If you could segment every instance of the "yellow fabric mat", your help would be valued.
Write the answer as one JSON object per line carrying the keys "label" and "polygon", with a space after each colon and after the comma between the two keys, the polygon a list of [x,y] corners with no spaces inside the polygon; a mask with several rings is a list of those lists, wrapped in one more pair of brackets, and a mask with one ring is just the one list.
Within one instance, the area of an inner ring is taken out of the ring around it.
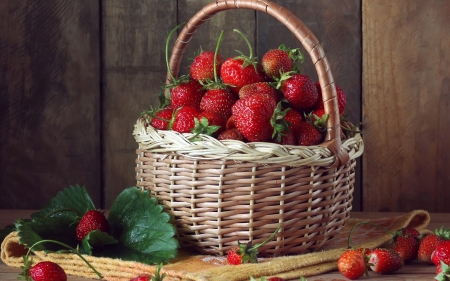
{"label": "yellow fabric mat", "polygon": [[[269,259],[261,259],[259,263],[234,266],[227,265],[226,257],[199,255],[193,255],[182,251],[179,257],[168,264],[164,265],[162,271],[168,276],[163,280],[170,281],[211,281],[230,280],[234,281],[249,280],[249,275],[257,278],[263,276],[277,276],[289,280],[298,280],[300,276],[308,277],[336,270],[338,257],[347,249],[347,237],[352,226],[361,221],[369,221],[393,231],[409,226],[416,228],[423,233],[429,232],[426,228],[430,220],[429,212],[421,210],[416,210],[401,216],[395,216],[369,220],[364,220],[352,217],[348,220],[339,237],[336,237],[325,246],[322,251],[291,256],[276,257]],[[115,259],[84,256],[103,276],[103,280],[116,281],[127,281],[141,274],[154,274],[156,267],[136,262]],[[33,253],[33,263],[45,260],[56,262],[70,275],[89,278],[98,279],[97,275],[75,254],[47,254],[38,251]],[[351,246],[360,247],[374,248],[384,246],[392,241],[392,235],[374,226],[364,224],[357,227],[352,233]],[[13,232],[4,239],[1,245],[1,260],[9,266],[18,268],[23,265],[23,255],[27,252],[19,242],[17,232]]]}

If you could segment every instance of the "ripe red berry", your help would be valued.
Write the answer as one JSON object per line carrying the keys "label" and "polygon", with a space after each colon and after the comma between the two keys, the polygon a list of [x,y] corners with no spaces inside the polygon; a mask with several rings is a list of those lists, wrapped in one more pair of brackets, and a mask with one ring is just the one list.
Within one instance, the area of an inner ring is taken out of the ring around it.
{"label": "ripe red berry", "polygon": [[[210,51],[204,51],[197,55],[194,59],[190,67],[190,74],[193,79],[200,81],[206,81],[207,79],[214,80],[214,52]],[[221,67],[223,63],[223,59],[221,55],[217,53],[216,60],[216,72],[218,76]]]}
{"label": "ripe red berry", "polygon": [[92,231],[97,230],[108,233],[110,232],[110,226],[108,221],[103,213],[97,210],[88,210],[81,219],[77,226],[76,231],[77,239],[81,241],[87,235]]}
{"label": "ripe red berry", "polygon": [[342,275],[349,279],[354,280],[359,278],[365,274],[367,270],[366,262],[361,252],[357,250],[346,250],[340,257],[337,262],[338,268]]}
{"label": "ripe red berry", "polygon": [[58,264],[51,262],[47,261],[43,261],[38,263],[29,269],[29,273],[32,280],[37,281],[67,281],[67,276],[64,270]]}

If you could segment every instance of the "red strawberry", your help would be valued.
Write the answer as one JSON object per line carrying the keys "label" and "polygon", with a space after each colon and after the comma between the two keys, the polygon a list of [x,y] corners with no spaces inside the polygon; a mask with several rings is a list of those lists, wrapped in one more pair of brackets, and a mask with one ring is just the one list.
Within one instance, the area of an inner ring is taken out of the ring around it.
{"label": "red strawberry", "polygon": [[416,229],[412,227],[407,227],[400,229],[400,230],[403,235],[411,236],[417,238],[421,237],[420,236],[420,232]]}
{"label": "red strawberry", "polygon": [[233,114],[231,109],[235,102],[236,102],[236,98],[234,94],[224,89],[211,89],[204,95],[201,101],[200,105],[200,109],[204,111],[216,112],[222,115],[226,120]]}
{"label": "red strawberry", "polygon": [[246,96],[256,94],[264,93],[268,94],[273,97],[276,102],[278,102],[279,98],[277,90],[271,86],[268,82],[257,82],[259,83],[255,83],[243,86],[239,91],[238,96],[239,94],[239,98],[243,98]]}
{"label": "red strawberry", "polygon": [[[190,66],[190,74],[193,79],[200,81],[205,81],[209,79],[212,80],[214,79],[214,57],[215,53],[211,51],[204,51],[197,55]],[[216,60],[216,73],[219,73],[221,66],[223,63],[223,58],[217,53]]]}
{"label": "red strawberry", "polygon": [[157,112],[152,118],[151,122],[151,126],[155,128],[156,129],[162,130],[166,130],[170,129],[172,117],[174,112],[172,108],[166,108]]}
{"label": "red strawberry", "polygon": [[53,262],[45,261],[38,263],[29,269],[29,274],[32,279],[32,280],[37,281],[65,281],[67,280],[67,276],[64,270],[57,264]]}
{"label": "red strawberry", "polygon": [[226,127],[227,131],[229,129],[236,128],[234,121],[234,117],[232,116],[230,116],[230,119],[229,117],[226,123]]}
{"label": "red strawberry", "polygon": [[[337,86],[336,87],[337,96],[339,113],[340,115],[344,114],[347,101],[347,98],[345,93],[342,89]],[[315,109],[323,109],[324,107],[323,99],[322,94],[321,87],[319,82],[316,82],[316,86],[318,94],[318,99],[315,105],[314,106]]]}
{"label": "red strawberry", "polygon": [[228,129],[219,134],[218,139],[219,140],[238,140],[243,142],[247,142],[246,141],[245,137],[241,134],[237,128],[230,128],[232,129]]}
{"label": "red strawberry", "polygon": [[256,58],[253,57],[253,51],[251,46],[248,40],[240,31],[235,29],[234,31],[238,32],[242,36],[246,42],[249,48],[250,53],[248,57],[242,54],[236,57],[227,59],[223,64],[220,70],[220,75],[224,83],[230,86],[232,92],[237,94],[242,87],[249,84],[266,81],[266,77],[260,66],[256,61]]}
{"label": "red strawberry", "polygon": [[359,278],[366,273],[367,275],[367,266],[364,257],[360,251],[356,250],[346,250],[340,257],[337,262],[338,269],[342,275],[349,279],[354,280]]}
{"label": "red strawberry", "polygon": [[316,110],[312,111],[311,116],[313,122],[320,120],[325,113],[325,110],[323,109],[314,109]]}
{"label": "red strawberry", "polygon": [[233,265],[237,265],[249,263],[258,263],[257,255],[258,253],[258,248],[264,245],[272,239],[273,239],[280,229],[282,225],[279,225],[275,232],[270,235],[267,239],[260,243],[252,245],[252,241],[245,243],[240,243],[238,240],[238,246],[231,249],[227,254],[227,260],[229,264]]}
{"label": "red strawberry", "polygon": [[201,111],[198,107],[192,106],[184,106],[180,108],[175,112],[175,114],[174,119],[172,127],[173,130],[182,133],[189,133],[195,126],[195,122],[194,118],[198,118],[197,117],[201,112]]}
{"label": "red strawberry", "polygon": [[202,85],[198,81],[194,80],[183,80],[178,84],[174,85],[170,90],[170,96],[172,108],[178,108],[184,106],[194,106],[199,107],[202,98],[206,91],[204,90]]}
{"label": "red strawberry", "polygon": [[297,144],[301,146],[308,146],[317,145],[323,142],[324,137],[320,130],[312,124],[308,122],[305,122],[301,123],[296,132]]}
{"label": "red strawberry", "polygon": [[271,119],[277,105],[274,99],[267,94],[260,94],[258,95],[251,95],[237,101],[232,108],[232,112],[235,124],[238,129],[246,139],[252,142],[262,142],[270,140],[274,130],[271,124]]}
{"label": "red strawberry", "polygon": [[88,210],[83,216],[77,226],[76,231],[77,239],[81,241],[87,235],[92,231],[97,230],[108,233],[110,232],[110,226],[105,216],[101,211],[97,210]]}
{"label": "red strawberry", "polygon": [[439,262],[442,261],[446,264],[450,264],[450,240],[444,240],[437,245],[435,251],[432,253],[431,258],[432,262],[437,266],[441,263]]}
{"label": "red strawberry", "polygon": [[450,238],[450,231],[441,227],[440,229],[436,229],[434,233],[433,234],[429,234],[425,236],[421,239],[419,248],[418,253],[418,260],[428,263],[433,264],[431,260],[431,256],[433,252],[436,248],[439,243],[445,240],[449,240]]}
{"label": "red strawberry", "polygon": [[136,277],[132,279],[129,280],[131,281],[151,281],[150,277],[147,275],[143,275]]}
{"label": "red strawberry", "polygon": [[[242,255],[240,251],[239,247],[233,247],[227,254],[227,260],[230,265],[238,265],[242,264]],[[247,262],[248,264],[248,261]]]}
{"label": "red strawberry", "polygon": [[284,45],[280,45],[279,49],[273,49],[266,52],[262,58],[261,64],[265,73],[268,77],[273,79],[280,78],[280,73],[288,72],[295,69],[295,62],[300,59],[303,60],[303,57],[299,49],[287,49]]}
{"label": "red strawberry", "polygon": [[277,88],[280,88],[284,96],[289,102],[291,106],[295,109],[300,110],[308,109],[315,105],[318,99],[318,93],[314,83],[309,76],[302,74],[289,72],[282,75],[278,84]]}
{"label": "red strawberry", "polygon": [[286,114],[284,118],[289,124],[288,128],[291,131],[295,134],[300,126],[300,124],[304,122],[305,121],[303,115],[298,111],[294,109],[290,109]]}
{"label": "red strawberry", "polygon": [[277,143],[283,145],[296,145],[297,143],[297,141],[295,135],[292,131],[290,131],[282,133],[280,140],[279,140],[275,138],[273,140],[274,143]]}
{"label": "red strawberry", "polygon": [[373,264],[369,267],[376,273],[383,274],[389,274],[399,270],[403,267],[404,263],[402,258],[394,251],[382,248],[378,248],[371,251],[369,260],[368,261],[369,264]]}
{"label": "red strawberry", "polygon": [[405,264],[411,262],[416,259],[419,247],[419,239],[415,237],[401,234],[401,235],[396,236],[394,239],[394,251],[398,253],[403,260]]}

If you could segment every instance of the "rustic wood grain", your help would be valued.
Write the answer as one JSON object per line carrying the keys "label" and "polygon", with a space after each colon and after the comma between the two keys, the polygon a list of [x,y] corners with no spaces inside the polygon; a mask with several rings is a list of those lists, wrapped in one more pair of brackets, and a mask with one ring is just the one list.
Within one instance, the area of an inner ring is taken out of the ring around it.
{"label": "rustic wood grain", "polygon": [[401,0],[393,2],[388,0],[363,1],[363,117],[365,146],[363,192],[363,211],[407,211],[420,208],[433,212],[450,212],[449,200],[450,168],[450,121],[448,114],[450,107],[450,36],[450,1],[413,1]]}
{"label": "rustic wood grain", "polygon": [[[327,56],[336,84],[343,89],[347,96],[346,110],[349,120],[356,124],[361,122],[360,106],[361,102],[361,64],[362,60],[361,41],[361,11],[360,0],[341,0],[335,1],[319,0],[306,0],[302,1],[288,0],[275,0],[274,2],[288,9],[308,26],[320,42]],[[302,73],[309,75],[313,80],[317,81],[317,74],[309,56],[294,35],[280,22],[264,13],[257,13],[258,39],[258,54],[261,58],[267,50],[278,48],[281,43],[294,49],[300,47],[305,57],[305,62],[301,69]],[[354,210],[361,210],[361,162],[358,158],[356,174],[356,179],[353,206]]]}
{"label": "rustic wood grain", "polygon": [[100,205],[100,143],[98,135],[100,125],[99,112],[99,43],[97,39],[99,34],[98,19],[99,10],[98,1],[85,0],[79,1],[64,0],[42,1],[26,1],[6,0],[0,2],[0,163],[0,208],[40,208],[60,190],[74,184],[86,185],[95,203]]}
{"label": "rustic wood grain", "polygon": [[103,28],[102,45],[103,78],[102,95],[102,129],[104,194],[106,208],[110,207],[113,201],[122,190],[136,184],[134,168],[136,156],[135,151],[138,146],[132,135],[133,127],[137,119],[142,111],[149,109],[150,105],[158,106],[157,97],[165,80],[166,68],[164,52],[165,39],[170,30],[177,25],[177,8],[176,1],[156,0],[128,1],[118,0],[102,1],[102,24]]}

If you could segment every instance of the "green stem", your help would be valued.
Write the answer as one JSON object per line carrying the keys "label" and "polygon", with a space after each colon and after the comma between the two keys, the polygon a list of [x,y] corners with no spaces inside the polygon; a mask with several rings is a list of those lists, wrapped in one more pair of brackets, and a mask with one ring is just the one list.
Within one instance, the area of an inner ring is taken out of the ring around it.
{"label": "green stem", "polygon": [[49,242],[61,245],[61,246],[65,247],[71,251],[73,253],[79,256],[94,272],[98,275],[101,280],[103,277],[85,258],[80,254],[79,254],[77,250],[66,244],[58,241],[52,240],[41,240],[32,245],[29,249],[26,255],[26,258],[30,255],[32,248],[39,244]]}
{"label": "green stem", "polygon": [[216,60],[218,52],[219,47],[223,36],[224,31],[222,30],[219,36],[215,51],[214,56],[213,66],[214,68],[214,79],[216,83],[218,83],[218,79],[216,67]]}
{"label": "green stem", "polygon": [[277,228],[274,233],[272,233],[270,237],[267,238],[267,239],[260,243],[253,246],[252,249],[256,249],[260,247],[268,242],[274,238],[274,237],[279,231],[281,227],[281,223]]}
{"label": "green stem", "polygon": [[354,225],[351,229],[348,238],[347,242],[347,246],[350,250],[351,246],[350,239],[351,239],[351,235],[354,229],[358,226],[362,224],[366,224],[374,226],[383,230],[395,236],[395,233],[388,229],[380,226],[373,223],[368,222],[364,221],[363,222],[359,222]]}
{"label": "green stem", "polygon": [[249,56],[250,60],[253,60],[253,52],[252,47],[249,41],[245,35],[240,31],[238,29],[234,29],[232,30],[238,33],[242,36],[246,43],[249,49],[250,54]]}
{"label": "green stem", "polygon": [[185,24],[183,23],[182,23],[178,25],[173,29],[171,30],[166,40],[165,53],[166,61],[166,65],[169,73],[172,79],[172,82],[176,80],[172,73],[172,72],[169,65],[169,54],[168,56],[169,50],[169,43],[173,33],[180,27]]}

